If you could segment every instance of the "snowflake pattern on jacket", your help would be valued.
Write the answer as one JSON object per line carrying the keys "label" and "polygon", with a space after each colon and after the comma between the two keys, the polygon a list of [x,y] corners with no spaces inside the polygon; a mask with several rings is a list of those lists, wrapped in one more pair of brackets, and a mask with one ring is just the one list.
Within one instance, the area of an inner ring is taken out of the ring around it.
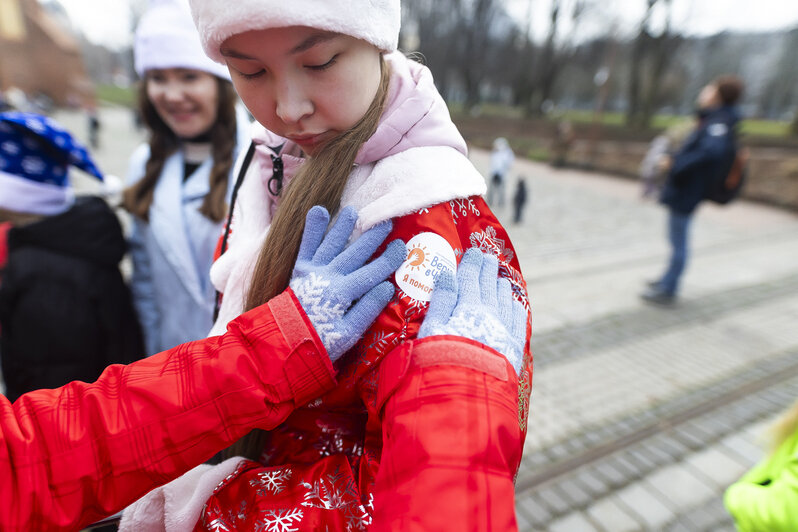
{"label": "snowflake pattern on jacket", "polygon": [[[397,286],[396,296],[356,346],[335,363],[338,370],[338,386],[326,395],[297,410],[280,426],[269,432],[260,462],[246,461],[219,486],[206,505],[203,516],[194,530],[258,530],[284,532],[306,530],[361,531],[371,527],[374,511],[374,487],[380,466],[384,420],[378,402],[381,362],[386,355],[403,342],[415,338],[425,314],[428,303],[414,299]],[[394,230],[385,242],[400,237],[406,242],[419,233],[432,232],[444,238],[451,246],[459,262],[465,249],[476,246],[499,257],[500,275],[510,279],[516,297],[529,309],[526,287],[507,233],[480,196],[438,204],[394,220]],[[527,342],[521,373],[518,377],[518,397],[508,399],[517,404],[520,455],[525,437],[532,375],[532,359]]]}

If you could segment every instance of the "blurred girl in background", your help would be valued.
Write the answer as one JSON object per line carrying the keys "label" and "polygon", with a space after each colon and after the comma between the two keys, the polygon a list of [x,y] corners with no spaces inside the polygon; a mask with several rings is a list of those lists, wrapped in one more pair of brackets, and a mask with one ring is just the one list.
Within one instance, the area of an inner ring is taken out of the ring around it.
{"label": "blurred girl in background", "polygon": [[133,264],[131,287],[145,337],[147,354],[159,352],[185,342],[206,337],[212,325],[215,291],[209,280],[209,271],[225,217],[232,188],[232,167],[240,149],[248,143],[248,121],[244,110],[237,110],[237,99],[226,68],[213,62],[203,52],[185,0],[155,0],[142,18],[135,38],[135,67],[142,80],[139,100],[141,116],[149,132],[149,140],[135,151],[130,162],[124,205],[134,218],[130,241]]}

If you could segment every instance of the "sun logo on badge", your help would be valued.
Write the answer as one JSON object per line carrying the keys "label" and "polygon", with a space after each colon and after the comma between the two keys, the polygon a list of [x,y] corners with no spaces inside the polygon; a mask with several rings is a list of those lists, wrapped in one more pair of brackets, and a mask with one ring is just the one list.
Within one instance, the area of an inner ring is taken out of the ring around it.
{"label": "sun logo on badge", "polygon": [[417,271],[423,268],[425,269],[429,262],[426,246],[420,246],[416,245],[409,251],[407,261],[411,271]]}

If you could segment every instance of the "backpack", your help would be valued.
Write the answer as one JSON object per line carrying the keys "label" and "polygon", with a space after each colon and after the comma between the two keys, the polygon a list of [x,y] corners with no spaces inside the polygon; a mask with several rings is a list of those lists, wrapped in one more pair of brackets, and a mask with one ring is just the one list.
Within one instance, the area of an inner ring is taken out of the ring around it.
{"label": "backpack", "polygon": [[739,196],[745,182],[748,171],[748,163],[750,156],[748,148],[744,147],[740,148],[735,145],[732,151],[732,156],[731,163],[727,172],[721,172],[710,184],[706,195],[706,199],[722,205],[728,204]]}

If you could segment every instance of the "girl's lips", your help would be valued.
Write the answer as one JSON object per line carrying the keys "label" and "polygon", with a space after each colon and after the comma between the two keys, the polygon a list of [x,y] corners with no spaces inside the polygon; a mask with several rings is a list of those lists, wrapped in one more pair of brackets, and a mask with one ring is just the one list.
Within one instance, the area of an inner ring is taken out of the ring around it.
{"label": "girl's lips", "polygon": [[169,114],[174,120],[179,121],[185,121],[191,119],[194,115],[194,113],[190,111],[183,112],[169,112]]}
{"label": "girl's lips", "polygon": [[324,141],[328,132],[321,133],[312,135],[291,135],[287,136],[288,139],[299,145],[303,147],[310,147],[315,146]]}

